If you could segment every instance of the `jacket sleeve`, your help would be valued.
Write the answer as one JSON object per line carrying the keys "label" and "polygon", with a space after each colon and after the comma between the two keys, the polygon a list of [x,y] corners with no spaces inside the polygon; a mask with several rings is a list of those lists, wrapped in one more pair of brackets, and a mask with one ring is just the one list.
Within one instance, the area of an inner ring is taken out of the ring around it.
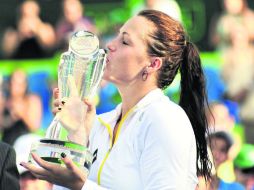
{"label": "jacket sleeve", "polygon": [[[88,179],[87,179],[83,186],[81,190],[109,190],[111,189],[104,188],[98,185],[94,182]],[[53,190],[70,190],[68,189],[67,188],[55,185],[53,186]]]}
{"label": "jacket sleeve", "polygon": [[106,188],[100,186],[96,183],[90,180],[87,180],[81,190],[111,190]]}
{"label": "jacket sleeve", "polygon": [[0,189],[3,190],[7,189],[18,190],[20,189],[19,182],[19,175],[16,164],[16,154],[13,148],[8,145],[4,143],[0,143],[0,153],[1,151],[0,160],[1,171],[0,178]]}

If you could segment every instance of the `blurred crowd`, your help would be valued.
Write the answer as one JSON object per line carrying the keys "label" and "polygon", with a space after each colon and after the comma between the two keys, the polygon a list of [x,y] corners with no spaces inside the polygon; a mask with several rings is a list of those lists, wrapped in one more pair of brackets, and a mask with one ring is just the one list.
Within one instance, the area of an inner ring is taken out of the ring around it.
{"label": "blurred crowd", "polygon": [[[210,41],[220,55],[223,61],[220,68],[204,67],[207,81],[208,102],[211,108],[207,110],[207,116],[209,121],[211,137],[208,139],[210,146],[214,169],[212,180],[207,184],[200,179],[198,190],[233,189],[241,189],[254,190],[254,116],[253,112],[254,108],[254,11],[249,8],[246,0],[223,0],[224,9],[222,14],[213,19],[210,25]],[[56,87],[56,81],[48,81],[48,73],[35,73],[31,74],[17,68],[10,76],[0,76],[0,123],[1,139],[14,147],[17,153],[17,162],[23,159],[27,159],[32,141],[43,137],[48,126],[53,117],[51,113],[51,96],[52,88]],[[88,30],[98,35],[103,46],[110,37],[102,35],[97,28],[96,24],[92,18],[86,16],[85,5],[78,0],[63,0],[62,7],[63,14],[55,26],[43,21],[40,17],[40,6],[36,1],[26,0],[20,5],[15,28],[7,28],[3,36],[1,47],[5,59],[33,59],[50,58],[57,52],[65,52],[68,48],[68,41],[73,32],[80,30]],[[113,84],[102,81],[96,97],[98,114],[111,110],[121,101]],[[141,5],[132,10],[135,15],[140,9],[158,9],[184,23],[179,4],[172,0],[147,0]],[[42,190],[51,189],[51,184],[38,180],[29,172],[19,168],[21,190],[35,189]],[[179,81],[175,81],[173,87],[164,91],[174,101],[178,101]]]}

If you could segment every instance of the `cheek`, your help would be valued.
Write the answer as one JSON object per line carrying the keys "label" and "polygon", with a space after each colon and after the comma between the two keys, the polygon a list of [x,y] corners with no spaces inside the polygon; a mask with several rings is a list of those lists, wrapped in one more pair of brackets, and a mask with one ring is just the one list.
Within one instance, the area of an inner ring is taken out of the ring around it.
{"label": "cheek", "polygon": [[114,82],[112,81],[120,80],[124,80],[125,77],[130,73],[131,73],[129,68],[128,68],[124,62],[118,62],[115,64],[111,64],[107,65],[104,72],[103,79],[108,80]]}
{"label": "cheek", "polygon": [[134,48],[130,49],[126,49],[121,51],[118,51],[113,54],[111,59],[109,63],[107,64],[105,69],[103,78],[106,80],[111,80],[109,81],[115,80],[119,80],[127,82],[132,80],[138,76],[139,74],[143,69],[147,63],[147,58],[144,57],[145,53],[141,51],[143,50],[138,50]]}

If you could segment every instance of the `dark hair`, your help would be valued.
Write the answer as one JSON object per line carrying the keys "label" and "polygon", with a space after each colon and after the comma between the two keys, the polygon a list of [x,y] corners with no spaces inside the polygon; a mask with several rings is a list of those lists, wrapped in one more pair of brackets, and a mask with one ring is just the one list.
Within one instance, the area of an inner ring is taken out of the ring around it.
{"label": "dark hair", "polygon": [[208,124],[205,112],[205,106],[208,106],[205,85],[205,80],[198,51],[196,47],[192,43],[187,41],[185,31],[180,23],[164,13],[154,10],[144,10],[137,15],[144,17],[149,21],[152,22],[155,27],[154,31],[149,34],[147,41],[148,47],[147,51],[150,56],[157,56],[162,58],[163,62],[162,66],[159,71],[157,77],[157,84],[159,88],[164,89],[170,85],[174,79],[179,69],[181,73],[181,83],[180,106],[184,109],[190,120],[195,134],[197,150],[197,159],[196,163],[197,169],[197,175],[203,175],[206,180],[211,177],[211,161],[209,160],[207,147],[206,136],[208,132]]}
{"label": "dark hair", "polygon": [[[216,131],[218,132],[211,133],[210,136],[210,141],[213,139],[220,139],[224,141],[226,145],[226,152],[228,152],[230,148],[233,144],[233,141],[230,135],[231,134],[226,133],[228,132],[222,131]],[[216,144],[215,145],[216,147]]]}

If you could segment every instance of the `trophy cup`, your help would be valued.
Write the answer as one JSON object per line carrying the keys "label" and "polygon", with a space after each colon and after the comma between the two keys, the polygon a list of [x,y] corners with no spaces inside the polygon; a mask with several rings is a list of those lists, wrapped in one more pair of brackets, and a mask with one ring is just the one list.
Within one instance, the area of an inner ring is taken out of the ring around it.
{"label": "trophy cup", "polygon": [[[106,54],[105,50],[99,48],[99,40],[93,33],[86,31],[79,31],[73,34],[69,42],[69,50],[61,55],[61,58],[58,69],[58,81],[59,95],[61,100],[66,100],[66,105],[73,94],[73,90],[80,103],[86,97],[92,97],[95,93],[102,78],[103,72],[105,66]],[[46,131],[46,137],[37,142],[32,145],[31,152],[34,152],[43,159],[47,161],[64,165],[61,159],[61,153],[64,153],[73,160],[73,162],[88,173],[92,163],[93,157],[87,148],[85,143],[81,144],[68,140],[68,129],[73,129],[73,120],[68,114],[62,115],[60,111],[55,117]],[[74,128],[83,127],[82,124],[77,121]],[[86,111],[84,103],[84,109],[79,114],[85,115]],[[30,161],[34,162],[30,154]],[[87,134],[84,134],[84,138],[86,138]]]}

